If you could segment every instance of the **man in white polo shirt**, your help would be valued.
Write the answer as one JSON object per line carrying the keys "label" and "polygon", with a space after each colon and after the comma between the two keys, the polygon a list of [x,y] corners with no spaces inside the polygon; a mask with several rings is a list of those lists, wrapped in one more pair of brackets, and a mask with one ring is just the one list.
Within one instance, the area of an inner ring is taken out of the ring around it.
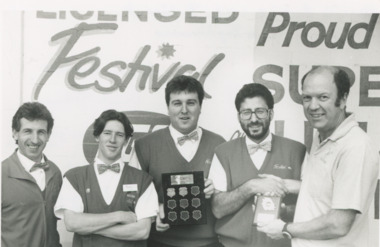
{"label": "man in white polo shirt", "polygon": [[373,202],[379,166],[379,156],[371,143],[367,134],[361,129],[356,121],[353,113],[346,112],[346,103],[350,88],[350,81],[346,72],[336,67],[322,66],[314,68],[306,74],[302,80],[302,92],[304,112],[310,123],[317,131],[314,137],[309,157],[305,163],[302,173],[302,182],[296,209],[294,223],[287,224],[278,220],[262,226],[258,230],[265,232],[271,237],[277,239],[283,236],[292,237],[292,247],[336,247],[341,246],[364,247],[370,247],[369,224],[369,205]]}
{"label": "man in white polo shirt", "polygon": [[61,192],[55,207],[56,217],[63,218],[68,231],[74,232],[73,247],[100,247],[109,246],[116,247],[139,246],[146,246],[146,240],[149,235],[151,223],[158,211],[157,195],[151,177],[146,173],[129,166],[121,160],[122,149],[132,135],[133,128],[127,117],[123,113],[112,110],[106,110],[94,121],[94,135],[99,145],[97,154],[94,163],[69,170],[65,175]]}

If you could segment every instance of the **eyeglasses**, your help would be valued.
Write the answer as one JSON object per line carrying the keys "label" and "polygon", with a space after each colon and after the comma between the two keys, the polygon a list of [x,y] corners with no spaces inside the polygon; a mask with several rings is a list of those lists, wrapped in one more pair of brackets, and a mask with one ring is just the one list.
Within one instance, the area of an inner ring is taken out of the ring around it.
{"label": "eyeglasses", "polygon": [[263,119],[268,117],[268,114],[269,110],[265,108],[258,108],[254,110],[256,111],[249,110],[251,109],[244,110],[240,112],[239,113],[240,118],[244,120],[248,120],[251,119],[253,112],[258,119]]}

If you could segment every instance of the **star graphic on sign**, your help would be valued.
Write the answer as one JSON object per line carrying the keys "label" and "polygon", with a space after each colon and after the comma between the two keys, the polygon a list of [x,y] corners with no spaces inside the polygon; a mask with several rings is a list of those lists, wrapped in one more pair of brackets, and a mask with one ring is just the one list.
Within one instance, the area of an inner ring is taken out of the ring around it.
{"label": "star graphic on sign", "polygon": [[174,56],[174,52],[177,51],[174,49],[174,45],[171,45],[168,43],[164,44],[163,43],[161,47],[160,45],[158,52],[157,50],[158,56],[162,57],[163,60],[166,57],[168,59],[172,56]]}

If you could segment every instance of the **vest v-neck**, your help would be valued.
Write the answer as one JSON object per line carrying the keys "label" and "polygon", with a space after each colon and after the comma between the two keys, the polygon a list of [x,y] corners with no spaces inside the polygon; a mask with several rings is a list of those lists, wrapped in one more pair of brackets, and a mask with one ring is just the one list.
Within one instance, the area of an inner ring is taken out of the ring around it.
{"label": "vest v-neck", "polygon": [[[243,145],[245,152],[245,153],[248,157],[248,159],[250,162],[252,166],[257,174],[261,174],[265,169],[268,166],[269,162],[268,162],[270,158],[269,152],[266,153],[264,160],[259,170],[258,168],[257,168],[252,159],[248,151],[248,148],[244,139],[245,138],[241,138],[241,145]],[[272,140],[271,141],[273,147],[274,137],[275,136],[272,136]]]}
{"label": "vest v-neck", "polygon": [[188,165],[192,164],[199,155],[198,154],[203,147],[204,143],[204,137],[205,131],[203,130],[199,145],[192,159],[189,161],[186,160],[179,151],[170,133],[170,132],[169,128],[166,128],[167,134],[165,135],[167,139],[168,145],[173,151],[173,153],[175,153],[178,159],[179,159],[183,162],[180,163],[186,163],[186,165]]}
{"label": "vest v-neck", "polygon": [[95,188],[96,186],[96,192],[101,198],[102,204],[107,207],[110,207],[115,203],[116,199],[115,199],[117,194],[118,196],[121,192],[121,188],[122,188],[121,184],[123,181],[123,179],[121,178],[125,177],[126,169],[127,164],[125,163],[123,170],[121,175],[115,192],[110,203],[111,204],[107,204],[102,193],[99,182],[94,169],[95,169],[94,164],[91,164],[91,166],[89,166],[89,173],[90,171],[89,177],[89,181],[91,181],[91,177],[94,177],[96,182],[94,183],[96,183]]}

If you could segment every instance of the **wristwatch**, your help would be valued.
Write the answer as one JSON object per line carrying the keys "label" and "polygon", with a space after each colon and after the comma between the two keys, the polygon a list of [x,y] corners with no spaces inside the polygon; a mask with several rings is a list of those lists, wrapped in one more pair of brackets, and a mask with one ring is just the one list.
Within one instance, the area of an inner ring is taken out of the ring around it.
{"label": "wristwatch", "polygon": [[289,223],[285,223],[285,224],[282,230],[282,234],[285,238],[290,239],[294,238],[293,237],[289,231],[288,232],[287,227]]}

